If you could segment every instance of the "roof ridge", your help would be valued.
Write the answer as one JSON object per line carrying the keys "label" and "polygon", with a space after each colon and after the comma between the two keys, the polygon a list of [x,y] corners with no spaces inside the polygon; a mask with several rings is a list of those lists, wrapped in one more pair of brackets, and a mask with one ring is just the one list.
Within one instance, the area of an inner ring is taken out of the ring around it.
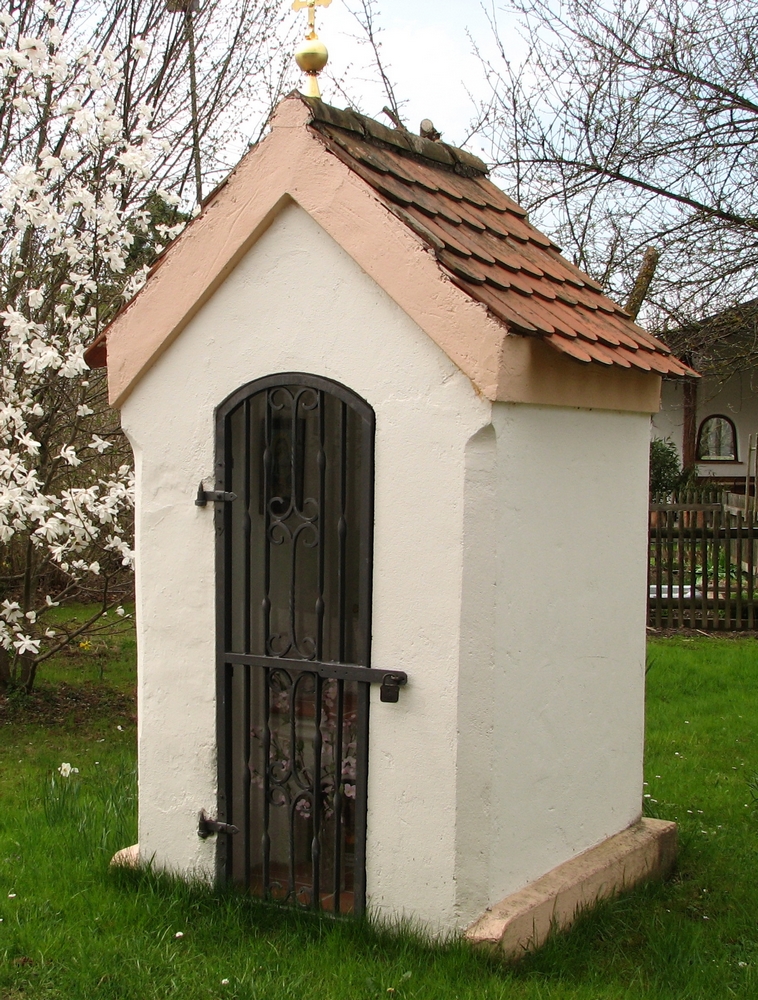
{"label": "roof ridge", "polygon": [[438,166],[444,165],[465,176],[483,175],[488,176],[489,170],[484,161],[467,151],[439,140],[434,141],[408,131],[388,127],[372,118],[350,109],[340,110],[316,98],[307,97],[297,92],[297,96],[310,108],[313,118],[313,122],[355,133],[367,140],[386,144],[407,154],[415,155]]}

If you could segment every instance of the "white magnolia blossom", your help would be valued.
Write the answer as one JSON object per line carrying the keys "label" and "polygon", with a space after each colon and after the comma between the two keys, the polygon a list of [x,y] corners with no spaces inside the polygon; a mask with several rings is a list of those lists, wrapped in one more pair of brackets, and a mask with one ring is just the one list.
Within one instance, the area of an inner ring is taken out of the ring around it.
{"label": "white magnolia blossom", "polygon": [[[0,101],[6,151],[0,155],[0,547],[22,551],[30,543],[38,565],[49,569],[39,577],[54,589],[19,600],[5,599],[0,605],[0,645],[11,657],[34,658],[61,640],[45,614],[83,580],[103,579],[133,565],[130,528],[134,477],[128,464],[115,469],[100,457],[111,453],[113,417],[105,413],[101,378],[93,380],[83,355],[123,297],[131,297],[145,280],[146,267],[128,264],[136,233],[147,235],[151,217],[144,207],[158,146],[150,135],[151,106],[140,104],[126,134],[120,97],[123,87],[122,60],[108,48],[95,49],[66,34],[68,0],[58,4],[35,4],[21,31],[12,13],[0,12]],[[149,55],[149,41],[141,38],[131,46],[136,57]],[[160,238],[174,236],[177,227],[164,226]],[[77,771],[67,763],[58,768],[64,777]],[[114,306],[103,306],[104,289]]]}
{"label": "white magnolia blossom", "polygon": [[89,447],[101,454],[108,448],[112,447],[112,442],[105,440],[97,434],[93,434]]}
{"label": "white magnolia blossom", "polygon": [[[82,593],[104,597],[103,607],[124,597],[119,582],[132,565],[133,474],[125,459],[128,448],[107,405],[103,373],[90,373],[83,355],[119,309],[144,285],[150,264],[186,221],[187,198],[201,201],[205,175],[217,181],[250,143],[247,122],[262,132],[278,95],[290,89],[287,10],[269,0],[212,0],[193,7],[193,63],[182,4],[109,5],[103,0],[21,0],[0,10],[0,496],[0,577],[10,581],[0,613],[0,685],[21,679],[67,641],[65,627],[50,628],[50,609]],[[193,116],[190,85],[195,65],[198,113]],[[202,142],[202,172],[195,174],[196,142]]]}

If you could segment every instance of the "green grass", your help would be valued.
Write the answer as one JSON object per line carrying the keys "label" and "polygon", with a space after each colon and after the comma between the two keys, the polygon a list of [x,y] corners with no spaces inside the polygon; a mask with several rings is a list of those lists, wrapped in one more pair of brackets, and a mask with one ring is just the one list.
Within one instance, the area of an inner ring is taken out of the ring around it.
{"label": "green grass", "polygon": [[[136,646],[133,625],[134,604],[124,604],[124,617],[111,610],[98,623],[92,635],[75,644],[72,649],[65,649],[42,664],[39,669],[38,677],[40,683],[65,683],[80,684],[88,681],[105,682],[122,690],[134,687]],[[89,619],[99,608],[95,605],[75,605],[51,609],[45,613],[45,626],[56,629],[64,625],[71,631]]]}
{"label": "green grass", "polygon": [[[377,930],[360,921],[320,919],[146,872],[109,872],[108,859],[116,849],[134,841],[134,723],[127,711],[116,715],[109,699],[91,699],[86,720],[58,712],[52,727],[19,710],[0,730],[0,1000],[127,1000],[231,998],[238,1000],[369,1000],[377,997],[428,1000],[638,1000],[692,1000],[758,996],[758,815],[750,785],[758,769],[755,734],[758,729],[758,642],[705,639],[652,641],[648,689],[647,812],[680,823],[681,852],[678,870],[668,883],[647,886],[589,913],[571,933],[554,938],[541,952],[510,968],[473,952],[458,941],[434,948],[406,930]],[[67,783],[55,771],[63,760],[81,768]],[[124,691],[134,682],[127,669],[120,680]]]}

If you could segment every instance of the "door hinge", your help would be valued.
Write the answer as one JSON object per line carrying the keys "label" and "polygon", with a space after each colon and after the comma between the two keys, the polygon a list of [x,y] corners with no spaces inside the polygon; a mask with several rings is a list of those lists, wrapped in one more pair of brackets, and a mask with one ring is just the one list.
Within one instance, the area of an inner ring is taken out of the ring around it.
{"label": "door hinge", "polygon": [[231,835],[237,834],[239,831],[237,827],[233,825],[218,821],[208,816],[204,810],[199,813],[198,831],[198,835],[201,839],[205,839],[217,833],[223,833]]}
{"label": "door hinge", "polygon": [[205,490],[201,480],[196,494],[195,505],[201,507],[206,506],[208,502],[231,502],[237,499],[237,495],[233,492]]}

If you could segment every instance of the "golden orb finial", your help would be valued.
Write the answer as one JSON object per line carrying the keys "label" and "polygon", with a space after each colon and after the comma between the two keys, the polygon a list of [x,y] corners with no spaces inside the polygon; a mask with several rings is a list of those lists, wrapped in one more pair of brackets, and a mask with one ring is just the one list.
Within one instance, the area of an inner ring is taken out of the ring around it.
{"label": "golden orb finial", "polygon": [[308,9],[308,18],[306,35],[296,48],[294,55],[298,66],[307,75],[306,83],[303,93],[309,97],[321,98],[317,76],[327,63],[328,59],[328,52],[326,47],[319,39],[315,29],[315,6],[328,7],[333,0],[293,0],[292,9],[296,11],[303,9]]}

